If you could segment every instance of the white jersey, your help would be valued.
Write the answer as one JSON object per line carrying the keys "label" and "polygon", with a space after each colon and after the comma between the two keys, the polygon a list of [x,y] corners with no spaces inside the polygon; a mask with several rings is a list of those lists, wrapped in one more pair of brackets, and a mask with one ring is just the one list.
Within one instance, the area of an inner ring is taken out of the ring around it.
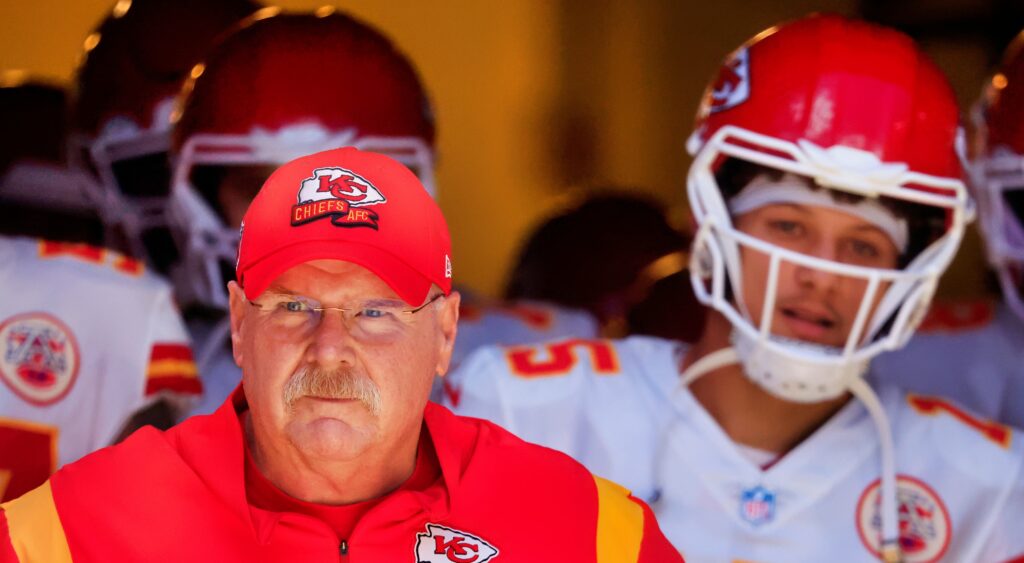
{"label": "white jersey", "polygon": [[42,483],[56,468],[111,443],[122,430],[130,416],[162,396],[185,401],[201,392],[184,328],[172,299],[170,286],[142,269],[141,264],[114,252],[79,244],[56,243],[24,238],[0,238],[0,389],[0,498],[11,499]]}
{"label": "white jersey", "polygon": [[1024,429],[1024,322],[1006,307],[986,301],[969,303],[936,303],[919,330],[903,349],[881,355],[872,362],[872,375],[882,381],[890,382],[910,391],[949,397],[983,416]]}
{"label": "white jersey", "polygon": [[[691,563],[735,561],[777,562],[876,561],[880,532],[878,501],[881,466],[878,434],[871,417],[858,401],[852,400],[804,442],[765,470],[749,460],[687,389],[679,386],[679,369],[683,345],[655,338],[634,337],[620,341],[569,341],[529,347],[485,348],[472,355],[452,377],[449,404],[458,414],[489,418],[528,440],[566,452],[597,474],[623,484],[651,504],[666,535]],[[906,561],[997,562],[1024,555],[1024,481],[1022,477],[1024,446],[1009,427],[978,419],[941,400],[906,394],[886,386],[878,394],[893,427],[899,488],[901,542]]]}
{"label": "white jersey", "polygon": [[570,337],[593,338],[599,336],[599,327],[596,320],[585,311],[567,308],[547,303],[527,301],[496,304],[464,303],[460,306],[458,333],[452,356],[452,366],[456,367],[477,348],[488,345],[532,344]]}
{"label": "white jersey", "polygon": [[[567,308],[548,303],[524,300],[506,303],[487,303],[471,301],[461,303],[457,336],[451,358],[450,371],[456,370],[463,360],[477,349],[486,346],[532,344],[567,338],[596,338],[600,331],[597,320],[585,311]],[[451,391],[444,379],[437,378],[431,394],[431,400],[442,402],[442,395]]]}

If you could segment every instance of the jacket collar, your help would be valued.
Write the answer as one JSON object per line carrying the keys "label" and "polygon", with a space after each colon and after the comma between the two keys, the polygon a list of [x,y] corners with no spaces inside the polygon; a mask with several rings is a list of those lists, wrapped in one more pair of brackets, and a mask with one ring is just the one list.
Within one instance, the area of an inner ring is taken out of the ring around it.
{"label": "jacket collar", "polygon": [[[274,528],[284,515],[250,506],[246,497],[244,467],[244,434],[238,416],[248,408],[243,388],[240,384],[226,401],[211,415],[193,417],[170,431],[170,436],[185,461],[209,487],[210,491],[242,519],[250,522],[255,536],[262,542],[267,542]],[[459,490],[461,479],[472,459],[480,437],[478,427],[455,415],[442,406],[429,401],[424,412],[425,425],[436,452],[441,471],[441,481],[425,491],[394,493],[395,501],[401,496],[414,501],[408,508],[410,517],[415,512],[425,511],[433,520],[444,520],[452,510],[454,492]]]}

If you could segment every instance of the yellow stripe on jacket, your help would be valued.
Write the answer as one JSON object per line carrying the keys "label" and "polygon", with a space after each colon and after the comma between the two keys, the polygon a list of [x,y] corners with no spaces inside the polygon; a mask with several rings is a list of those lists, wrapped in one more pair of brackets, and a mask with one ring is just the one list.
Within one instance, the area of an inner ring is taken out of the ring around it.
{"label": "yellow stripe on jacket", "polygon": [[595,476],[594,479],[597,486],[598,498],[597,545],[597,563],[632,563],[638,561],[644,530],[644,514],[641,506],[629,498],[629,491],[623,487],[605,479]]}
{"label": "yellow stripe on jacket", "polygon": [[72,561],[68,544],[56,510],[49,481],[39,487],[12,501],[0,505],[5,514],[9,530],[11,543],[21,563],[68,563]]}

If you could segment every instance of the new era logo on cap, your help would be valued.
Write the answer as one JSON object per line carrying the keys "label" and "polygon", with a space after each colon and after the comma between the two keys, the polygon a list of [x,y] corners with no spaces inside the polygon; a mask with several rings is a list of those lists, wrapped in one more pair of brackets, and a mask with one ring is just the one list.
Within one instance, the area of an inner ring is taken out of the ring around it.
{"label": "new era logo on cap", "polygon": [[424,302],[431,285],[437,285],[447,295],[451,290],[450,237],[442,212],[415,175],[401,163],[386,156],[353,148],[342,148],[302,157],[284,165],[274,172],[251,203],[243,221],[245,227],[241,235],[236,275],[248,298],[253,299],[263,292],[275,278],[290,268],[311,260],[334,259],[356,263],[375,273],[409,304],[415,306]]}

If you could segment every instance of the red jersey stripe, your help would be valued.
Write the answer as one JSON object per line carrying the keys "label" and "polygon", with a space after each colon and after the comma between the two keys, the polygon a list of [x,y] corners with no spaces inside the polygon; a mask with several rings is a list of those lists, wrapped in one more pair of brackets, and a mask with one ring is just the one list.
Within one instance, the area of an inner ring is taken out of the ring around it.
{"label": "red jersey stripe", "polygon": [[169,359],[174,360],[182,360],[193,361],[193,355],[189,346],[182,343],[154,343],[151,350],[150,361],[151,363],[156,361]]}
{"label": "red jersey stripe", "polygon": [[201,395],[203,390],[200,380],[194,376],[173,377],[164,377],[152,378],[148,380],[145,392],[146,396],[152,395],[161,392],[170,392],[179,394],[196,395]]}

